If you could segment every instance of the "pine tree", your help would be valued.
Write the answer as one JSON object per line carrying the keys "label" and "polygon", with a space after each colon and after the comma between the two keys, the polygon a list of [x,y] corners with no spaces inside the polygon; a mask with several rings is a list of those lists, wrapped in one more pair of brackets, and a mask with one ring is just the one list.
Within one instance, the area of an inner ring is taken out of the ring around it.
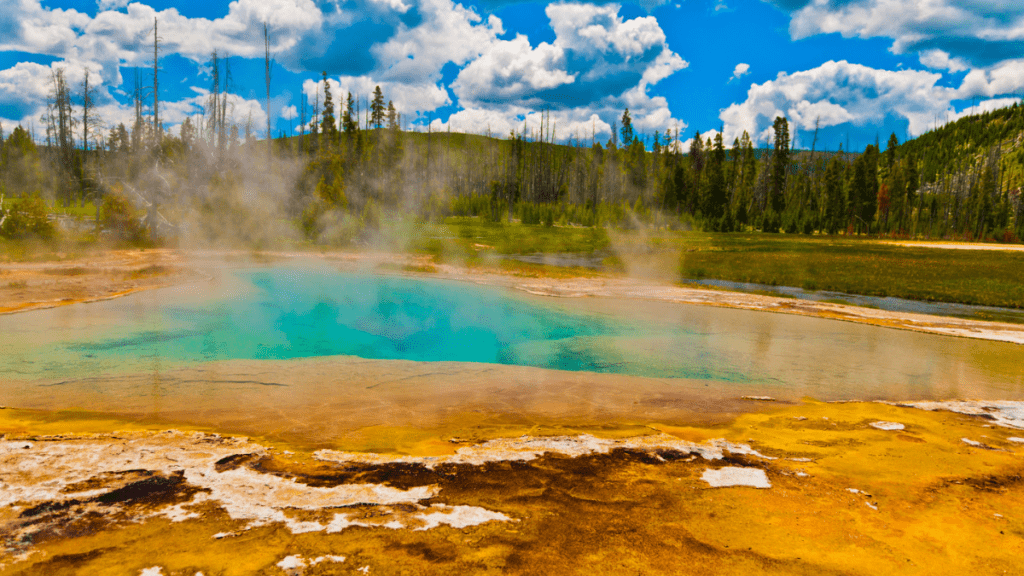
{"label": "pine tree", "polygon": [[324,87],[324,97],[322,118],[320,128],[322,133],[328,142],[332,141],[337,130],[334,113],[334,108],[330,86],[326,71],[322,72]]}
{"label": "pine tree", "polygon": [[774,148],[772,158],[771,177],[769,191],[769,205],[771,210],[778,214],[784,210],[784,197],[790,162],[790,141],[788,121],[785,117],[777,117],[774,122],[773,127],[775,135]]}
{"label": "pine tree", "polygon": [[385,107],[384,98],[379,84],[374,90],[373,97],[371,104],[371,117],[370,121],[373,128],[376,129],[382,128],[385,120]]}
{"label": "pine tree", "polygon": [[837,154],[827,163],[824,180],[824,193],[825,199],[823,227],[827,233],[834,234],[842,228],[845,214],[844,208],[845,204],[843,197],[843,175],[845,164],[840,160],[841,154]]}
{"label": "pine tree", "polygon": [[716,229],[722,230],[721,220],[725,212],[727,201],[727,194],[724,170],[724,166],[726,154],[721,133],[719,131],[715,137],[707,166],[708,178],[708,185],[702,208],[704,214]]}
{"label": "pine tree", "polygon": [[355,99],[353,94],[350,90],[347,95],[347,100],[345,109],[343,113],[343,130],[347,133],[354,133],[358,131],[358,113],[356,109]]}
{"label": "pine tree", "polygon": [[635,137],[628,108],[625,108],[622,117],[621,135],[622,137],[621,143],[623,148],[629,147]]}
{"label": "pine tree", "polygon": [[388,129],[392,131],[396,131],[399,129],[399,125],[398,114],[391,101],[388,101],[387,108],[387,125]]}
{"label": "pine tree", "polygon": [[688,205],[686,208],[691,212],[699,209],[702,196],[702,177],[706,162],[704,150],[704,143],[699,131],[696,131],[691,143],[689,151],[689,158],[692,176],[692,185],[689,190]]}
{"label": "pine tree", "polygon": [[899,144],[897,137],[894,132],[892,133],[887,144],[887,148],[885,153],[886,165],[887,170],[891,170],[896,162],[897,158],[897,151]]}
{"label": "pine tree", "polygon": [[193,145],[196,138],[195,129],[190,117],[186,117],[180,127],[180,137],[186,149],[190,149]]}

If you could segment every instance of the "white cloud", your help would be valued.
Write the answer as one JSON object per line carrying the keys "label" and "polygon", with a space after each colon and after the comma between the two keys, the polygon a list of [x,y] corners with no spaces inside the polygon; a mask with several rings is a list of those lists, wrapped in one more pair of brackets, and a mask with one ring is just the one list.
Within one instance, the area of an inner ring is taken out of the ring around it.
{"label": "white cloud", "polygon": [[[511,129],[531,120],[533,111],[546,108],[564,130],[563,135],[595,131],[608,135],[613,121],[628,107],[639,131],[665,130],[671,124],[681,122],[673,119],[664,98],[648,96],[648,88],[688,65],[668,47],[664,32],[652,16],[624,20],[619,14],[619,5],[551,4],[546,9],[556,39],[532,47],[526,37],[518,36],[510,40],[495,40],[481,56],[466,66],[451,86],[464,109],[452,121],[473,126],[476,132],[485,131],[487,126]],[[591,120],[595,114],[602,120],[599,126]]]}
{"label": "white cloud", "polygon": [[771,138],[771,126],[776,116],[786,116],[796,129],[813,130],[817,120],[823,128],[849,122],[859,125],[882,121],[890,115],[908,119],[910,134],[919,135],[932,126],[936,117],[941,117],[951,111],[949,102],[956,97],[956,90],[935,85],[942,76],[933,73],[909,70],[890,71],[876,69],[843,61],[830,61],[816,68],[791,74],[782,73],[774,80],[750,86],[745,102],[731,105],[720,113],[720,119],[724,121],[726,139],[730,141],[745,130],[758,142]]}
{"label": "white cloud", "polygon": [[22,62],[9,69],[0,71],[0,100],[8,104],[21,104],[34,110],[40,101],[44,101],[52,88],[51,79],[52,69],[48,66],[27,62]]}
{"label": "white cloud", "polygon": [[924,52],[937,49],[978,66],[988,66],[1005,59],[1016,57],[1020,52],[1020,42],[1024,41],[1024,3],[1012,0],[806,0],[795,2],[791,0],[770,0],[784,6],[796,4],[800,7],[793,13],[790,28],[791,37],[797,39],[819,34],[840,33],[845,37],[888,37],[894,40],[891,50],[897,54],[912,51]]}
{"label": "white cloud", "polygon": [[[715,139],[715,138],[719,131],[714,129],[712,129],[700,134],[702,146],[706,146],[708,140],[710,139],[713,144]],[[691,135],[690,137],[680,142],[678,148],[683,153],[689,153],[691,147],[694,142],[694,135]],[[724,141],[724,145],[728,148],[731,144],[727,141]]]}
{"label": "white cloud", "polygon": [[740,63],[735,66],[730,80],[738,79],[745,75],[749,73],[749,64],[744,63]]}
{"label": "white cloud", "polygon": [[968,73],[957,92],[958,97],[962,99],[977,97],[993,97],[1003,95],[1016,95],[1024,92],[1024,59],[1018,59],[1003,62],[987,70],[973,70]]}
{"label": "white cloud", "polygon": [[292,120],[298,117],[298,112],[296,106],[292,105],[290,106],[286,106],[281,108],[280,113],[280,117],[288,120]]}
{"label": "white cloud", "polygon": [[477,57],[495,41],[496,37],[504,32],[501,20],[492,15],[485,21],[475,12],[449,0],[422,0],[418,7],[423,20],[419,25],[411,28],[401,25],[393,37],[371,47],[370,52],[376,57],[377,65],[374,75],[382,81],[411,84],[439,81],[441,68],[450,62],[460,66]]}
{"label": "white cloud", "polygon": [[922,64],[930,68],[940,70],[947,70],[954,73],[968,69],[968,64],[960,58],[951,58],[948,52],[938,49],[922,51],[919,55],[919,59]]}
{"label": "white cloud", "polygon": [[[336,118],[339,118],[349,92],[356,98],[368,99],[379,85],[386,102],[391,101],[398,113],[405,115],[414,115],[418,112],[427,112],[432,111],[451,102],[447,91],[440,85],[428,83],[410,85],[401,83],[377,82],[369,76],[344,76],[333,78],[329,78],[335,110]],[[318,91],[321,106],[324,98],[324,81],[305,80],[302,91],[310,106],[314,105]]]}
{"label": "white cloud", "polygon": [[[293,71],[328,69],[339,86],[335,102],[340,105],[346,90],[365,96],[378,84],[403,116],[414,119],[453,102],[440,72],[449,62],[463,69],[451,87],[464,110],[453,119],[484,132],[489,121],[507,128],[530,122],[536,109],[553,109],[565,132],[606,131],[628,105],[638,130],[652,132],[681,122],[672,118],[665,98],[649,96],[647,89],[688,65],[667,46],[664,32],[654,17],[621,18],[618,5],[552,4],[545,9],[557,40],[534,47],[523,36],[505,40],[502,21],[450,0],[292,0],[235,0],[228,4],[224,16],[212,19],[186,17],[173,8],[162,10],[131,0],[96,0],[99,11],[93,16],[77,11],[44,8],[40,0],[8,0],[0,12],[0,50],[55,56],[76,87],[85,68],[98,89],[99,109],[109,106],[110,121],[132,120],[112,96],[122,84],[121,66],[147,66],[151,63],[154,19],[158,19],[161,57],[178,54],[203,66],[215,48],[224,57],[263,58],[263,22],[269,22],[272,53],[280,64]],[[27,118],[37,118],[45,105],[51,66],[21,64],[0,73],[0,101]],[[168,123],[199,102],[193,97],[162,104],[161,114]],[[302,88],[311,101],[318,82],[308,79]],[[274,98],[273,109],[291,106],[283,95]]]}
{"label": "white cloud", "polygon": [[[0,50],[15,50],[60,57],[103,62],[104,66],[141,63],[150,57],[154,19],[158,19],[162,52],[179,54],[199,61],[204,61],[215,48],[238,56],[257,57],[262,55],[262,28],[264,21],[270,24],[274,51],[284,50],[295,44],[298,36],[317,28],[323,16],[312,0],[235,0],[229,4],[227,15],[219,19],[186,18],[172,8],[159,11],[138,2],[127,4],[127,11],[101,10],[94,18],[74,10],[44,9],[38,0],[16,0],[8,3],[0,20],[0,30],[10,31],[0,42]],[[122,2],[101,2],[100,7],[120,7]]]}
{"label": "white cloud", "polygon": [[[161,120],[165,128],[173,134],[180,134],[180,125],[187,116],[198,126],[202,126],[202,113],[209,94],[207,90],[193,86],[194,96],[173,101],[161,102]],[[246,124],[250,122],[254,134],[265,132],[267,116],[261,101],[254,99],[248,99],[238,95],[229,93],[223,95],[226,100],[227,118],[227,124],[238,126],[240,134],[244,134]],[[124,117],[120,120],[128,127],[133,120],[133,112],[126,106],[121,107]]]}
{"label": "white cloud", "polygon": [[577,76],[565,71],[565,54],[563,49],[543,42],[535,49],[531,47],[528,38],[518,34],[512,41],[496,41],[490,49],[463,69],[453,84],[453,88],[465,106],[478,105],[483,102],[514,102],[544,105],[538,92],[574,82]]}
{"label": "white cloud", "polygon": [[[450,126],[452,131],[482,134],[490,134],[495,137],[506,138],[513,132],[531,137],[537,137],[543,121],[546,132],[550,132],[556,141],[577,140],[588,143],[591,138],[596,138],[603,143],[611,132],[611,125],[603,120],[597,113],[581,109],[573,110],[539,112],[521,109],[519,115],[511,114],[507,111],[476,109],[468,109],[452,114],[447,122],[436,119],[430,125],[433,131],[446,131]],[[426,126],[416,126],[419,131],[426,131]]]}
{"label": "white cloud", "polygon": [[121,9],[126,7],[130,0],[98,0],[97,5],[100,11],[115,10]]}

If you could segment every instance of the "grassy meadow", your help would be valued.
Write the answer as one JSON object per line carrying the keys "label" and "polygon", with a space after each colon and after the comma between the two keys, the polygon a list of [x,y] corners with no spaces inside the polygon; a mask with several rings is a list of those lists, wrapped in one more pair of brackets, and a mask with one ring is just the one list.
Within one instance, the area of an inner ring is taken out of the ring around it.
{"label": "grassy meadow", "polygon": [[873,296],[890,296],[916,300],[948,302],[1016,308],[1024,308],[1024,253],[1018,252],[916,248],[882,243],[874,240],[849,238],[728,234],[682,234],[679,239],[681,251],[680,262],[680,279],[715,279],[832,291]]}
{"label": "grassy meadow", "polygon": [[[714,279],[864,295],[1015,308],[1024,308],[1024,252],[916,248],[885,243],[875,239],[851,237],[625,230],[495,223],[473,218],[448,218],[444,225],[435,226],[414,243],[413,250],[434,255],[438,261],[458,261],[475,266],[504,255],[564,253],[601,256],[606,273],[621,273],[645,263],[660,273],[658,278],[680,282]],[[555,274],[552,266],[522,266],[540,275],[546,269]],[[504,262],[500,265],[513,269],[521,266]]]}

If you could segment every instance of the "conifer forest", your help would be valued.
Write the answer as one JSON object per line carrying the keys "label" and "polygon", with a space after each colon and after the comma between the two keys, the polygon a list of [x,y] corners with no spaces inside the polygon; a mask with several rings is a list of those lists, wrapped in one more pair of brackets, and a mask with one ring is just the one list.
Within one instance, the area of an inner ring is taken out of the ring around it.
{"label": "conifer forest", "polygon": [[[637,133],[626,108],[610,139],[601,143],[591,134],[563,134],[550,119],[500,136],[409,130],[379,88],[365,97],[349,93],[340,101],[325,72],[313,106],[303,109],[298,134],[267,137],[271,129],[236,120],[224,95],[230,84],[230,61],[213,52],[210,62],[212,84],[202,115],[187,118],[173,136],[160,120],[156,66],[148,88],[136,77],[134,124],[107,125],[94,111],[88,73],[80,86],[69,86],[59,68],[53,73],[51,97],[38,135],[19,125],[0,139],[0,231],[6,238],[51,237],[60,231],[48,205],[90,214],[92,221],[70,226],[131,241],[198,238],[259,246],[297,233],[314,244],[346,245],[389,218],[435,220],[450,216],[474,216],[497,222],[518,220],[525,224],[666,228],[799,234],[864,235],[1014,242],[1024,235],[1024,106],[1018,105],[966,117],[903,143],[895,135],[860,150],[822,150],[793,148],[787,118],[775,118],[772,141],[756,144],[747,133],[726,143],[721,134]],[[268,52],[266,81],[269,99],[272,63]]]}

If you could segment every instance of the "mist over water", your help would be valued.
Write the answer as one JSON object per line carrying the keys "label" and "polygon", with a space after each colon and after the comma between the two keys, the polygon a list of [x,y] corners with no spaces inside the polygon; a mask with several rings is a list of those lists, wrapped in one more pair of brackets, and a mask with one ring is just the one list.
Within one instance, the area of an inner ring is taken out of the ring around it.
{"label": "mist over water", "polygon": [[[163,369],[182,364],[231,359],[279,360],[323,356],[346,355],[369,359],[494,363],[555,369],[661,377],[745,380],[749,377],[730,368],[723,358],[699,366],[668,357],[651,341],[670,336],[668,329],[653,330],[621,318],[561,309],[496,289],[449,281],[428,281],[287,267],[231,271],[227,284],[204,297],[175,297],[172,289],[156,300],[143,295],[83,307],[81,317],[70,321],[58,310],[35,315],[33,328],[24,325],[21,329],[52,334],[43,345],[16,348],[3,362],[19,372],[43,377],[115,372],[157,359]],[[685,329],[674,336],[682,344],[686,337]],[[94,329],[88,328],[94,318],[103,318]],[[623,344],[631,340],[629,353]]]}
{"label": "mist over water", "polygon": [[[404,369],[425,382],[441,381],[456,390],[464,385],[459,376],[435,376],[437,362],[495,367],[490,377],[496,382],[520,377],[498,365],[662,379],[663,385],[710,386],[713,394],[763,394],[795,399],[807,396],[828,400],[853,399],[1019,398],[1024,394],[1019,345],[944,337],[815,318],[698,306],[614,299],[552,299],[462,282],[342,272],[322,263],[305,262],[269,267],[221,269],[210,282],[139,293],[115,300],[0,317],[0,373],[17,380],[45,383],[77,382],[76,388],[100,394],[114,381],[160,380],[175,370],[197,368],[222,361],[256,361],[229,379],[257,386],[278,381],[293,359],[346,358],[326,380],[342,386],[354,361],[376,362],[374,370],[394,372],[380,362],[411,361],[418,364]],[[201,376],[193,393],[200,393],[206,376]]]}

